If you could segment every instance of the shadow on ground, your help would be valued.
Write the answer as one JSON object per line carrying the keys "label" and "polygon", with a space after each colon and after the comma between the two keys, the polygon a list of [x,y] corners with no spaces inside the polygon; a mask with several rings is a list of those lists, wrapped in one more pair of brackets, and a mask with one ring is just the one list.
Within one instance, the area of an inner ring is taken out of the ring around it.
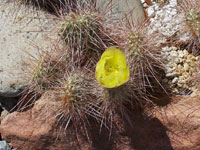
{"label": "shadow on ground", "polygon": [[[131,123],[123,119],[120,116],[116,114],[117,116],[117,120],[113,125],[112,134],[110,137],[110,131],[106,128],[102,128],[101,132],[99,132],[99,125],[92,123],[89,131],[91,135],[92,140],[94,149],[97,150],[171,150],[173,149],[169,138],[167,134],[167,128],[162,124],[160,120],[154,117],[153,118],[148,116],[144,115],[143,110],[139,111],[138,110],[133,112],[132,111]],[[164,96],[162,101],[157,102],[159,101],[154,100],[155,103],[159,106],[164,106],[171,102],[168,96]]]}

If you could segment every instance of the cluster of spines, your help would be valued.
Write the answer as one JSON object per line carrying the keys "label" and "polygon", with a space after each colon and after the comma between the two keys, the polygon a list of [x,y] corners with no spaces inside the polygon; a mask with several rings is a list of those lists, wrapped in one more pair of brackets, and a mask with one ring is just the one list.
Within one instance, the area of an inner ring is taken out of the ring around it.
{"label": "cluster of spines", "polygon": [[[66,129],[70,121],[75,122],[78,120],[87,121],[87,116],[91,116],[104,124],[108,121],[112,123],[113,114],[118,111],[127,119],[129,119],[129,115],[127,105],[132,106],[139,103],[141,106],[144,99],[147,99],[150,94],[149,88],[153,89],[152,79],[159,84],[159,82],[156,76],[156,72],[159,67],[161,68],[160,61],[160,56],[158,50],[155,46],[147,42],[154,37],[149,36],[145,37],[142,33],[133,28],[127,31],[124,26],[118,28],[110,24],[107,26],[106,18],[96,12],[95,13],[93,8],[92,11],[83,11],[81,7],[80,10],[75,12],[70,12],[68,15],[64,14],[60,17],[62,22],[60,27],[59,25],[59,34],[62,40],[64,40],[66,44],[62,54],[54,56],[54,53],[50,52],[48,57],[41,57],[33,74],[32,83],[31,81],[32,90],[38,89],[42,91],[37,93],[40,95],[46,91],[51,90],[59,98],[55,100],[58,112],[66,123],[65,127]],[[124,52],[127,58],[127,62],[130,68],[131,72],[130,80],[123,85],[115,88],[104,88],[94,80],[94,69],[96,64],[104,50],[111,46],[117,46]],[[62,61],[56,62],[61,59]],[[90,62],[92,58],[92,64]],[[55,77],[53,72],[55,72]]]}
{"label": "cluster of spines", "polygon": [[131,78],[131,79],[135,93],[134,95],[138,95],[137,98],[142,99],[142,96],[144,99],[148,99],[149,95],[150,97],[156,88],[157,93],[159,88],[162,89],[160,92],[164,91],[164,87],[162,87],[160,79],[159,79],[162,75],[164,67],[163,65],[161,52],[155,41],[157,35],[148,33],[148,27],[144,25],[145,26],[139,27],[141,28],[134,27],[134,26],[130,28],[125,32],[124,33],[123,37],[128,39],[128,41],[119,42],[121,47],[125,52],[127,57],[128,65],[130,66]]}
{"label": "cluster of spines", "polygon": [[192,30],[196,36],[199,36],[200,32],[200,10],[198,13],[198,10],[192,9],[191,10],[190,9],[186,15],[186,21],[189,26]]}
{"label": "cluster of spines", "polygon": [[57,109],[58,114],[61,114],[61,119],[59,120],[64,120],[65,122],[65,128],[66,130],[68,126],[71,121],[73,122],[76,127],[76,123],[81,122],[82,122],[82,124],[86,123],[84,122],[89,116],[95,118],[96,120],[100,120],[99,104],[98,103],[95,99],[96,99],[95,89],[96,83],[95,85],[94,80],[91,79],[90,75],[85,72],[84,75],[82,71],[77,71],[76,69],[76,71],[68,73],[66,73],[64,80],[63,78],[63,83],[60,87],[56,88],[53,92],[58,98],[56,103],[58,103],[58,111]]}
{"label": "cluster of spines", "polygon": [[114,41],[109,35],[108,37],[106,22],[104,18],[96,12],[81,12],[83,11],[75,13],[71,13],[64,18],[61,25],[59,32],[59,34],[61,37],[65,42],[69,50],[68,52],[70,55],[72,62],[79,66],[82,66],[91,62],[93,63],[98,61],[96,60],[98,60],[105,49],[114,43]]}
{"label": "cluster of spines", "polygon": [[200,18],[200,5],[199,0],[183,0],[179,2],[181,7],[181,13],[183,13],[184,14],[183,21],[186,25],[186,31],[190,33],[191,34],[191,38],[190,39],[185,45],[186,45],[185,47],[191,51],[194,55],[198,55],[200,52]]}

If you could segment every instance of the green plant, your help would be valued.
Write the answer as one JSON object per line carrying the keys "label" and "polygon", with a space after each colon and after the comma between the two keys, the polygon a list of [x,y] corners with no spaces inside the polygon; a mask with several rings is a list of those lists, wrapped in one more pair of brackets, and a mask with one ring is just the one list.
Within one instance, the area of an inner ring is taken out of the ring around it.
{"label": "green plant", "polygon": [[71,121],[75,126],[80,123],[81,121],[84,125],[86,121],[87,123],[87,119],[89,116],[96,119],[96,120],[100,120],[101,116],[99,109],[99,104],[97,100],[96,102],[96,84],[91,76],[85,72],[76,70],[77,71],[67,72],[65,75],[63,79],[63,84],[60,84],[60,87],[55,88],[53,92],[56,96],[57,98],[55,103],[57,106],[57,112],[56,116],[58,116],[58,120],[64,122],[65,126],[64,128],[67,129],[68,126]]}
{"label": "green plant", "polygon": [[[162,61],[163,61],[160,48],[156,46],[156,34],[149,34],[147,24],[144,24],[144,25],[139,28],[138,28],[134,26],[126,26],[120,29],[124,31],[122,32],[120,40],[118,42],[120,49],[124,50],[127,58],[127,62],[129,67],[130,67],[130,76],[133,86],[133,93],[135,93],[137,99],[139,98],[139,101],[141,101],[140,99],[148,99],[149,96],[152,96],[153,92],[160,92],[164,90],[164,87],[161,84],[161,79],[163,72],[164,67]],[[159,89],[163,89],[163,90],[159,90]]]}
{"label": "green plant", "polygon": [[197,37],[198,35],[199,37],[200,31],[200,11],[196,10],[198,9],[193,9],[193,8],[189,10],[186,15],[186,21],[188,25]]}
{"label": "green plant", "polygon": [[94,67],[94,65],[97,61],[102,53],[106,48],[114,43],[113,37],[109,34],[111,29],[106,21],[104,17],[95,12],[85,11],[86,12],[80,11],[82,12],[75,13],[71,13],[67,16],[61,21],[61,26],[59,30],[59,34],[61,37],[65,42],[68,49],[67,53],[69,53],[71,58],[72,62],[79,66],[82,66],[88,63],[92,63]]}
{"label": "green plant", "polygon": [[101,116],[102,121],[100,121],[106,125],[110,124],[109,128],[111,129],[112,127],[113,119],[117,112],[121,115],[121,116],[129,121],[130,120],[127,105],[133,108],[134,102],[135,101],[131,101],[132,97],[134,97],[132,91],[134,87],[133,88],[131,82],[129,79],[129,66],[127,66],[126,62],[126,58],[123,52],[113,46],[105,50],[96,66],[96,79],[98,82],[97,90],[96,94],[97,100],[100,105],[99,106],[102,117]]}
{"label": "green plant", "polygon": [[100,107],[100,112],[102,116],[100,119],[101,119],[101,123],[106,126],[111,130],[113,125],[114,122],[115,124],[114,117],[116,114],[120,116],[122,119],[128,121],[131,125],[131,121],[130,121],[133,114],[131,113],[133,109],[138,109],[138,106],[143,102],[138,103],[137,101],[133,101],[133,97],[135,98],[136,96],[133,91],[134,89],[132,86],[131,81],[128,81],[128,82],[118,87],[114,88],[105,88],[101,86],[99,86],[97,91],[98,97],[97,101],[101,104]]}
{"label": "green plant", "polygon": [[195,55],[199,55],[200,51],[200,4],[198,0],[184,0],[180,2],[179,3],[181,7],[181,11],[180,12],[184,14],[184,18],[183,21],[185,22],[186,26],[186,31],[191,34],[190,40],[185,44],[185,47]]}
{"label": "green plant", "polygon": [[27,86],[22,93],[18,106],[19,110],[21,110],[25,109],[25,108],[33,105],[35,101],[47,91],[53,89],[59,85],[61,80],[63,77],[63,75],[67,68],[66,61],[66,57],[68,56],[63,55],[63,53],[61,49],[57,49],[56,51],[56,48],[49,51],[47,50],[43,51],[43,50],[37,52],[39,53],[35,55],[37,56],[31,55],[30,56],[26,62],[27,68],[26,72],[23,77],[29,80]]}

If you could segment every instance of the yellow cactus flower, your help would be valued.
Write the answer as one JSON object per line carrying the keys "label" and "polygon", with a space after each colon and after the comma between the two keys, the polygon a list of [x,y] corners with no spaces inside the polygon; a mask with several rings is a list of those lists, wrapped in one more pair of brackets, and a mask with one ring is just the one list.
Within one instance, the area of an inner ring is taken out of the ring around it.
{"label": "yellow cactus flower", "polygon": [[106,88],[114,88],[119,86],[127,82],[129,79],[130,72],[126,62],[126,58],[122,51],[120,49],[116,49],[118,48],[112,46],[112,47],[109,48],[105,50],[105,51],[102,55],[100,61],[97,63],[96,68],[96,78],[97,80],[101,85],[102,86]]}

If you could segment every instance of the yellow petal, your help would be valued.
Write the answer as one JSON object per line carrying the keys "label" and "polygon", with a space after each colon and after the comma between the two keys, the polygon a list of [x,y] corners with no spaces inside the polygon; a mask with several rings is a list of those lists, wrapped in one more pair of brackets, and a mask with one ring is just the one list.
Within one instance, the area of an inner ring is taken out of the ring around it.
{"label": "yellow petal", "polygon": [[103,87],[108,88],[114,88],[119,86],[123,84],[129,80],[129,77],[130,73],[129,68],[126,63],[126,58],[123,52],[115,47],[110,47],[103,53],[99,62],[97,63],[96,68],[96,78],[97,80]]}

